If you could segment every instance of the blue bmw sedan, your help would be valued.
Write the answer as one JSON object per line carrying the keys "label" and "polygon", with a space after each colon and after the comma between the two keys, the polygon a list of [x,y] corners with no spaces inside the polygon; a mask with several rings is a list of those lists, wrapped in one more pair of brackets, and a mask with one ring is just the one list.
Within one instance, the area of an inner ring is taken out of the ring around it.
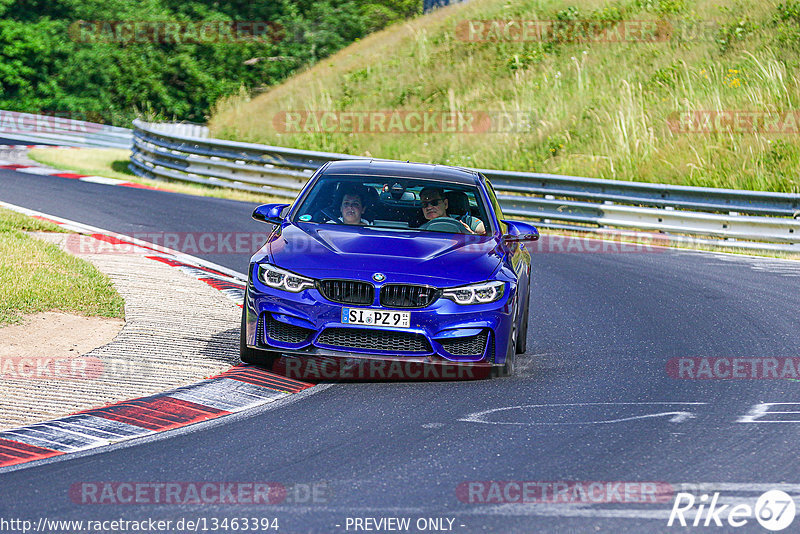
{"label": "blue bmw sedan", "polygon": [[253,218],[275,225],[265,245],[251,258],[241,326],[240,360],[270,367],[282,356],[304,359],[357,358],[425,364],[485,366],[492,376],[507,376],[513,372],[516,355],[526,351],[531,263],[526,243],[539,238],[534,225],[505,219],[491,184],[480,172],[447,166],[367,159],[328,162],[315,172],[292,205],[272,204],[256,207]]}

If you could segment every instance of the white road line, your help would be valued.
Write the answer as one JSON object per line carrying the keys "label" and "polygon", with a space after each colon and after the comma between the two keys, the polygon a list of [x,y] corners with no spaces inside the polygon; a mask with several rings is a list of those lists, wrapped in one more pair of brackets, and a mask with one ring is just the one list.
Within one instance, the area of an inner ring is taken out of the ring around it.
{"label": "white road line", "polygon": [[61,172],[51,169],[47,169],[39,167],[28,167],[26,168],[19,168],[14,171],[28,174],[41,175],[51,175]]}
{"label": "white road line", "polygon": [[485,418],[493,413],[530,408],[577,407],[610,406],[683,406],[706,405],[702,402],[602,402],[598,403],[565,403],[520,405],[497,408],[472,413],[463,418],[457,420],[463,422],[499,425],[533,426],[542,425],[574,425],[607,424],[657,417],[671,416],[668,422],[679,423],[695,417],[691,412],[683,411],[673,411],[639,415],[620,418],[592,421],[570,422],[524,422],[502,421],[489,421]]}
{"label": "white road line", "polygon": [[117,179],[110,178],[99,176],[89,176],[83,177],[78,179],[82,181],[95,183],[107,185],[117,185],[122,183],[126,183],[126,181]]}

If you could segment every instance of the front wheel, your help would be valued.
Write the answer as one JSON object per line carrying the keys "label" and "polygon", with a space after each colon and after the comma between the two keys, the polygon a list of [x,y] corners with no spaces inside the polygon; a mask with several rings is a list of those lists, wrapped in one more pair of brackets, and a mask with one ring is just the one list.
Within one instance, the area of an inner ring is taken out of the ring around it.
{"label": "front wheel", "polygon": [[507,344],[507,350],[505,360],[503,366],[493,366],[491,370],[491,376],[496,378],[512,376],[515,371],[517,339],[517,327],[516,329],[517,319],[516,314],[517,310],[517,306],[515,306],[514,318],[512,321],[511,331],[509,335],[509,340]]}
{"label": "front wheel", "polygon": [[246,310],[243,306],[240,333],[240,360],[244,363],[257,365],[271,370],[274,364],[280,357],[280,353],[259,350],[248,347],[246,341]]}
{"label": "front wheel", "polygon": [[526,298],[526,302],[521,323],[521,330],[517,337],[516,348],[516,353],[521,354],[525,353],[527,349],[527,335],[529,319],[530,283],[528,289],[528,293]]}

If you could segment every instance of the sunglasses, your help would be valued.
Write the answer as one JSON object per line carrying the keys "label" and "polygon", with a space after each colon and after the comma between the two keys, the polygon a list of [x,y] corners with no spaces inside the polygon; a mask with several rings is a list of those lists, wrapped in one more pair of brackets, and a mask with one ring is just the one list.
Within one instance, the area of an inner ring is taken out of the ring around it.
{"label": "sunglasses", "polygon": [[422,208],[427,208],[425,207],[431,206],[435,207],[439,205],[444,199],[438,198],[440,199],[434,199],[426,201],[421,201]]}

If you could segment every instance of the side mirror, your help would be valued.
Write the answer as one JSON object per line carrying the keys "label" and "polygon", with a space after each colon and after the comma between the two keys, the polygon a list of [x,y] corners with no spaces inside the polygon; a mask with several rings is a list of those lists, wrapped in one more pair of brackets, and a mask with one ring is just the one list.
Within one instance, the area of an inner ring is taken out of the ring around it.
{"label": "side mirror", "polygon": [[531,224],[525,222],[515,221],[508,221],[504,220],[503,222],[507,224],[509,229],[507,234],[503,235],[502,238],[505,243],[522,243],[531,241],[535,241],[539,239],[539,233],[537,228]]}
{"label": "side mirror", "polygon": [[252,218],[259,221],[279,225],[283,222],[282,213],[289,205],[287,204],[266,204],[256,207],[252,214]]}

